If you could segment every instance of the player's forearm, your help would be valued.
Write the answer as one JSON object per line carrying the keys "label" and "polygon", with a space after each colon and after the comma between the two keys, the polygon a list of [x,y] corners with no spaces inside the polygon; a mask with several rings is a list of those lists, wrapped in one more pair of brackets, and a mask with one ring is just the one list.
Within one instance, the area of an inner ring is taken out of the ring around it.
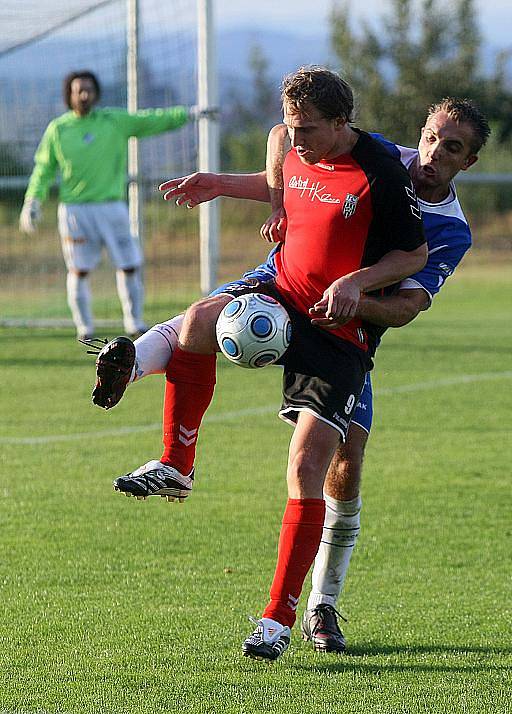
{"label": "player's forearm", "polygon": [[262,172],[249,174],[218,174],[219,183],[218,187],[220,196],[253,200],[264,202],[270,202],[270,196],[266,178],[266,174],[263,170]]}
{"label": "player's forearm", "polygon": [[367,292],[394,284],[415,273],[420,271],[426,263],[428,256],[428,251],[426,242],[418,248],[412,251],[393,250],[386,254],[374,265],[356,271],[350,276],[354,281],[362,292]]}
{"label": "player's forearm", "polygon": [[290,147],[287,128],[284,124],[280,124],[273,127],[269,133],[267,141],[266,162],[266,176],[269,189],[270,201],[273,211],[275,211],[283,206],[284,183],[283,182],[283,166],[286,155]]}
{"label": "player's forearm", "polygon": [[356,316],[375,325],[383,327],[402,327],[416,318],[420,311],[427,309],[429,302],[427,295],[422,289],[406,291],[392,296],[377,297],[362,295],[357,308]]}
{"label": "player's forearm", "polygon": [[26,191],[25,198],[36,198],[43,203],[47,198],[49,191],[55,180],[56,174],[56,169],[49,166],[44,166],[37,163],[30,178],[28,186]]}
{"label": "player's forearm", "polygon": [[126,119],[128,123],[129,134],[141,138],[158,134],[178,129],[185,125],[190,120],[188,107],[183,106],[174,106],[176,107],[140,110],[142,111],[126,115]]}

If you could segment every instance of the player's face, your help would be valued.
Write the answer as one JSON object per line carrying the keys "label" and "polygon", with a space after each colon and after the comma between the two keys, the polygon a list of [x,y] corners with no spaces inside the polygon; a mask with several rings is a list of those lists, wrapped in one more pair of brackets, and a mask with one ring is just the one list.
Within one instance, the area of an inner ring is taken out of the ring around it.
{"label": "player's face", "polygon": [[84,116],[90,112],[97,99],[97,94],[95,86],[91,79],[87,78],[76,78],[71,82],[70,103],[72,110],[80,116]]}
{"label": "player's face", "polygon": [[294,108],[285,104],[283,108],[284,112],[283,122],[287,127],[291,145],[295,149],[301,161],[306,164],[314,164],[323,159],[334,158],[341,153],[339,149],[341,134],[340,130],[345,124],[339,120],[331,120],[324,118],[318,110],[312,105],[307,105],[301,112],[297,113]]}
{"label": "player's face", "polygon": [[428,118],[426,123],[422,130],[419,146],[419,160],[416,169],[415,183],[417,191],[423,186],[427,188],[448,188],[449,183],[459,171],[468,169],[478,159],[472,150],[473,138],[473,129],[468,123],[456,123],[445,111],[439,111]]}

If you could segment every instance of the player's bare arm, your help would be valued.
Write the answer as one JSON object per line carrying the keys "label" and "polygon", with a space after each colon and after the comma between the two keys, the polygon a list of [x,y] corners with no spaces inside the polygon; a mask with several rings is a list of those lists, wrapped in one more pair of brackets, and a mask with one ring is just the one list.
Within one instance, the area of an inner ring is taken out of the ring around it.
{"label": "player's bare arm", "polygon": [[290,149],[290,144],[287,127],[283,123],[275,126],[270,130],[267,142],[266,165],[266,174],[272,212],[260,229],[261,236],[269,242],[284,242],[286,231],[286,214],[283,207],[283,197],[284,189],[282,169],[285,157]]}
{"label": "player's bare arm", "polygon": [[431,303],[429,296],[424,289],[401,289],[396,295],[380,297],[362,295],[356,314],[357,317],[382,327],[401,327],[413,321],[419,313],[428,309]]}
{"label": "player's bare arm", "polygon": [[164,193],[163,198],[167,201],[174,200],[178,206],[184,205],[191,208],[221,196],[236,198],[242,198],[264,202],[270,202],[267,184],[266,175],[263,171],[258,173],[248,174],[222,174],[198,172],[184,177],[179,177],[166,181],[159,186],[159,190]]}
{"label": "player's bare arm", "polygon": [[347,322],[355,316],[362,293],[367,292],[394,284],[422,269],[426,263],[428,256],[428,244],[424,243],[412,251],[393,250],[389,252],[379,261],[375,264],[353,272],[334,281],[324,293],[323,297],[310,310],[313,323],[319,325],[318,320],[334,320],[341,324],[340,320]]}

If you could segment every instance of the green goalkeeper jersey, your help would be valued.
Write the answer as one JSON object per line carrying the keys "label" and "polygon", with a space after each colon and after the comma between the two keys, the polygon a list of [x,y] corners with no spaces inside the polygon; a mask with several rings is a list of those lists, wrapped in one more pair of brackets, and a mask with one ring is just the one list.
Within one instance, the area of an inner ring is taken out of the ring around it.
{"label": "green goalkeeper jersey", "polygon": [[83,118],[70,111],[52,120],[46,129],[35,155],[35,166],[26,193],[26,197],[45,200],[58,171],[61,177],[59,192],[60,201],[64,203],[85,203],[124,200],[126,196],[127,156],[127,141],[130,136],[144,137],[179,128],[189,120],[189,113],[187,107],[177,106],[165,109],[152,109],[131,113],[121,109],[112,108],[94,109]]}

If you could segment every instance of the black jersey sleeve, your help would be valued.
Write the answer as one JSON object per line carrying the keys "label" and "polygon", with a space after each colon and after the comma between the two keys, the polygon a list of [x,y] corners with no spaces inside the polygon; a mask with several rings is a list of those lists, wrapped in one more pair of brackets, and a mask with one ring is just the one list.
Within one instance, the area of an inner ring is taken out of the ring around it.
{"label": "black jersey sleeve", "polygon": [[368,236],[363,265],[370,265],[376,262],[385,254],[392,250],[413,251],[425,242],[421,216],[421,212],[409,174],[398,158],[390,154],[384,146],[364,132],[358,131],[360,138],[353,152],[353,156],[366,174],[371,192],[373,217]]}
{"label": "black jersey sleeve", "polygon": [[385,176],[377,177],[374,196],[375,200],[375,217],[385,245],[391,250],[413,251],[425,242],[421,213],[413,184],[406,170],[398,171],[394,168]]}

